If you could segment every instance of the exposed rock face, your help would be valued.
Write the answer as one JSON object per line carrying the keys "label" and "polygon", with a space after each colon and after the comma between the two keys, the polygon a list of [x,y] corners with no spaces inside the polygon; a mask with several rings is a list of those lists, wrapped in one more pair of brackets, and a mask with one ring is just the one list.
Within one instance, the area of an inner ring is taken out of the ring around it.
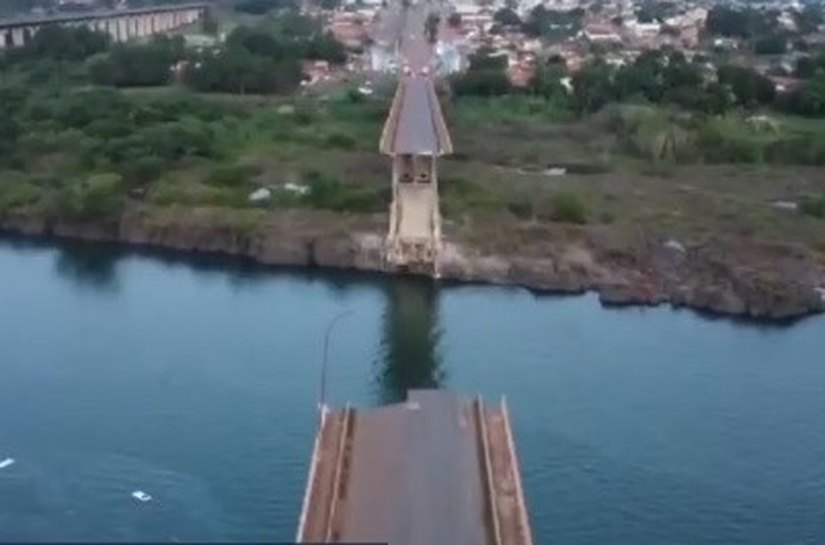
{"label": "exposed rock face", "polygon": [[[542,291],[574,293],[595,289],[605,305],[652,304],[668,302],[717,313],[764,319],[783,320],[825,310],[825,269],[823,257],[809,249],[789,244],[768,244],[728,237],[693,245],[673,240],[620,239],[604,228],[591,228],[575,239],[543,240],[541,246],[522,245],[505,254],[492,254],[447,240],[441,255],[440,272],[443,279],[520,285]],[[189,252],[210,252],[244,256],[269,265],[313,266],[378,271],[387,271],[383,255],[385,218],[297,210],[265,215],[232,215],[213,209],[135,207],[126,211],[118,221],[81,224],[48,220],[31,213],[14,213],[0,221],[0,229],[28,235],[42,235],[163,247]]]}

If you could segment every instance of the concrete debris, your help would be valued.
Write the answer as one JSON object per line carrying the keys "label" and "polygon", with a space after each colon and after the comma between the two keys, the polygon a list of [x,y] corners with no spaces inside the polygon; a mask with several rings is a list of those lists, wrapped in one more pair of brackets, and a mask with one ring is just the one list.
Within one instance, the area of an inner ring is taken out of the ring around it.
{"label": "concrete debris", "polygon": [[563,167],[552,167],[545,170],[545,175],[552,176],[561,176],[566,175],[567,169]]}
{"label": "concrete debris", "polygon": [[310,190],[309,186],[303,184],[287,183],[283,187],[284,190],[290,192],[300,195],[304,195],[308,194]]}
{"label": "concrete debris", "polygon": [[260,188],[252,192],[249,196],[249,202],[262,202],[267,201],[271,198],[272,194],[271,190],[267,188]]}
{"label": "concrete debris", "polygon": [[5,458],[7,459],[0,460],[0,469],[4,469],[14,464],[15,460],[12,458]]}
{"label": "concrete debris", "polygon": [[684,245],[678,241],[674,239],[669,239],[662,245],[666,248],[680,253],[686,253],[686,249]]}
{"label": "concrete debris", "polygon": [[794,211],[798,209],[798,203],[791,201],[778,200],[773,202],[773,206],[776,208],[786,210],[790,210]]}

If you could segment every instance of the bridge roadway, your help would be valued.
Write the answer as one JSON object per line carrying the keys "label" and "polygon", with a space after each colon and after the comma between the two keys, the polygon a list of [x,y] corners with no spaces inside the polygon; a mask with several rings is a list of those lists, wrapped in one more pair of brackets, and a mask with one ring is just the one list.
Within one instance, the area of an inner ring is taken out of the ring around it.
{"label": "bridge roadway", "polygon": [[434,57],[433,46],[427,40],[424,33],[425,22],[429,11],[428,4],[422,2],[395,15],[396,20],[384,22],[387,32],[394,32],[399,46],[402,68],[396,93],[382,134],[380,152],[391,155],[424,155],[437,156],[452,153],[452,145],[435,91],[432,61]]}
{"label": "bridge roadway", "polygon": [[486,407],[481,399],[467,400],[444,391],[418,390],[410,392],[407,402],[364,411],[347,408],[338,412],[325,408],[315,445],[297,537],[298,542],[379,542],[394,545],[532,545],[514,444],[505,402],[493,407]]}

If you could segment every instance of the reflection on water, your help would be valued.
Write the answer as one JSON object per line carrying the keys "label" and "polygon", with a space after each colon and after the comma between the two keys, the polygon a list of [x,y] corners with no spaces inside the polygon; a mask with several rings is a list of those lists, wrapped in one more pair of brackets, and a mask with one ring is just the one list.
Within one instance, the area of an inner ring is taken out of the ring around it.
{"label": "reflection on water", "polygon": [[117,262],[120,254],[109,247],[86,243],[69,243],[59,248],[55,264],[56,271],[59,276],[72,282],[82,288],[88,288],[93,291],[111,293],[116,292],[118,287],[117,276]]}
{"label": "reflection on water", "polygon": [[59,277],[81,288],[92,288],[99,291],[116,291],[118,287],[118,264],[127,259],[146,256],[169,267],[184,267],[204,279],[213,278],[227,281],[234,289],[239,290],[272,278],[273,269],[256,263],[245,258],[206,254],[190,254],[154,248],[124,248],[119,245],[106,243],[82,241],[66,241],[56,246],[51,242],[12,237],[2,238],[2,244],[19,250],[45,248],[56,250],[55,269]]}
{"label": "reflection on water", "polygon": [[[392,403],[405,400],[409,389],[437,388],[442,385],[445,377],[439,345],[441,334],[438,317],[439,305],[439,290],[433,282],[423,279],[402,278],[393,280],[383,279],[378,282],[385,300],[381,329],[382,334],[377,361],[373,364],[377,403]],[[200,254],[186,254],[154,249],[124,249],[111,244],[71,241],[55,246],[51,242],[12,237],[1,240],[4,245],[20,250],[47,248],[56,251],[54,266],[57,276],[78,288],[101,294],[116,294],[120,288],[119,265],[124,261],[145,255],[171,268],[184,267],[205,280],[211,278],[225,281],[237,292],[280,274],[291,274],[257,264],[246,259]],[[323,281],[333,299],[344,300],[355,285],[363,285],[361,275],[331,274],[322,271],[306,270],[301,273],[306,279]],[[370,278],[366,285],[375,285],[375,278]]]}
{"label": "reflection on water", "polygon": [[445,378],[439,344],[441,333],[438,323],[438,310],[439,290],[431,281],[406,279],[405,280],[385,283],[386,305],[382,320],[381,360],[375,363],[376,379],[379,389],[379,402],[390,403],[404,400],[408,390],[420,388],[438,388]]}

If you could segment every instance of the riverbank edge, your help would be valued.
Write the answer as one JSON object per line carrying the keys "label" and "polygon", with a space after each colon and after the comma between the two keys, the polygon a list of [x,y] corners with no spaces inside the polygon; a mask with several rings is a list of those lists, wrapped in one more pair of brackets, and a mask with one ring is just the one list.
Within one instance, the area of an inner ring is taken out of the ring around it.
{"label": "riverbank edge", "polygon": [[[821,255],[799,246],[719,239],[689,246],[674,242],[635,241],[616,247],[598,233],[589,233],[573,242],[566,238],[540,248],[513,248],[520,253],[505,255],[490,253],[449,238],[445,241],[440,262],[440,279],[447,282],[520,286],[536,292],[562,294],[597,293],[603,306],[652,306],[670,304],[716,315],[782,323],[825,311],[825,268]],[[383,253],[383,217],[350,216],[323,211],[291,210],[272,214],[232,215],[220,209],[136,206],[127,208],[117,220],[89,222],[65,222],[31,210],[16,210],[0,219],[0,231],[18,235],[106,242],[195,253],[207,253],[243,257],[268,266],[314,267],[394,274],[385,264]]]}

